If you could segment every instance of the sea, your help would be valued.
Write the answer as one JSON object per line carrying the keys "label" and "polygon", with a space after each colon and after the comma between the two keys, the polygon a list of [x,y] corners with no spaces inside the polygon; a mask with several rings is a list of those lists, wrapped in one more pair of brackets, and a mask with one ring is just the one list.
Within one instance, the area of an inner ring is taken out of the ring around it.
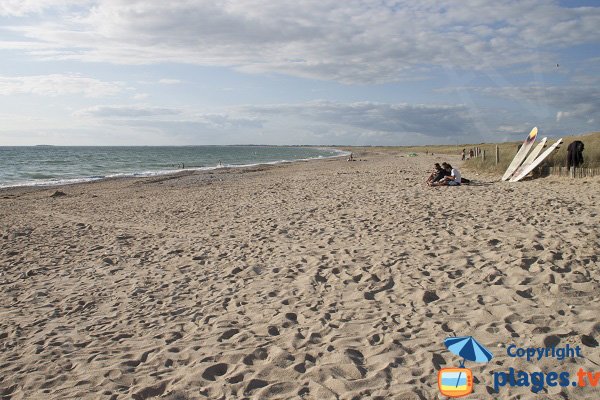
{"label": "sea", "polygon": [[266,164],[273,164],[340,156],[348,153],[338,149],[296,146],[241,146],[101,146],[95,147],[63,146],[0,146],[0,187],[60,185],[98,180],[117,177],[142,177],[168,174],[184,170],[209,170],[221,168],[236,168]]}

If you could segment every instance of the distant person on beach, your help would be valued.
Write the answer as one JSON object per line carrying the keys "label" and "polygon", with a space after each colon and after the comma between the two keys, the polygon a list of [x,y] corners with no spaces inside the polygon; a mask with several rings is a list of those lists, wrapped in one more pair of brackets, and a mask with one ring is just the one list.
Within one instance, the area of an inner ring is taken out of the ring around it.
{"label": "distant person on beach", "polygon": [[471,160],[474,156],[474,152],[473,149],[470,149],[469,152],[469,157]]}
{"label": "distant person on beach", "polygon": [[463,147],[462,152],[462,160],[464,161],[466,157],[466,151]]}
{"label": "distant person on beach", "polygon": [[429,186],[439,181],[445,177],[448,173],[439,163],[435,163],[434,165],[434,169],[428,178],[426,182]]}
{"label": "distant person on beach", "polygon": [[449,175],[444,177],[439,182],[432,184],[435,186],[457,186],[461,185],[461,175],[459,169],[453,168],[450,164],[446,163],[442,163],[442,168],[449,172]]}
{"label": "distant person on beach", "polygon": [[353,153],[350,153],[350,155],[348,159],[346,160],[349,161],[356,161],[353,157]]}

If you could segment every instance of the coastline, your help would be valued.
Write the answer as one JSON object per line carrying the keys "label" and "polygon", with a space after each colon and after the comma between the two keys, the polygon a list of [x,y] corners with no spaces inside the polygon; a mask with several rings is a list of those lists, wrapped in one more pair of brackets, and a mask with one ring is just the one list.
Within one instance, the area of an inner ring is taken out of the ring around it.
{"label": "coastline", "polygon": [[[69,178],[64,178],[56,180],[45,180],[7,184],[0,184],[0,190],[9,188],[30,187],[49,187],[66,186],[76,184],[82,184],[106,180],[117,179],[147,178],[167,176],[190,172],[204,172],[225,169],[232,169],[254,167],[265,165],[274,165],[313,160],[342,157],[348,155],[349,153],[338,148],[323,146],[282,146],[248,145],[243,146],[235,145],[230,146],[211,146],[214,147],[256,147],[263,148],[276,147],[291,148],[295,147],[310,148],[317,150],[333,151],[338,154],[327,156],[318,156],[305,158],[287,159],[283,159],[263,162],[259,161],[241,164],[230,164],[210,166],[189,166],[186,169],[183,163],[178,163],[171,167],[180,166],[183,168],[172,169],[152,170],[129,172],[112,173],[108,175],[103,175],[85,176]],[[32,146],[34,147],[55,147],[54,146]],[[180,148],[188,148],[191,146],[183,146]],[[140,146],[140,148],[147,148],[147,146]]]}
{"label": "coastline", "polygon": [[[478,381],[474,388],[477,399],[490,397],[490,371],[513,368],[576,372],[579,367],[595,372],[599,360],[597,303],[600,298],[597,255],[600,179],[574,180],[547,178],[512,184],[479,177],[480,185],[433,189],[423,184],[434,162],[447,161],[461,165],[458,156],[405,156],[401,149],[381,151],[364,148],[354,154],[365,161],[349,162],[336,158],[146,178],[128,178],[40,188],[0,189],[1,318],[0,323],[0,390],[12,400],[38,398],[126,399],[285,398],[438,398],[436,374],[440,367],[456,366],[460,360],[443,347],[444,337],[473,335],[495,354],[493,364],[470,364]],[[543,347],[549,343],[581,345],[585,359],[544,359],[534,364],[506,356],[506,346]],[[591,388],[548,387],[546,395],[574,399],[595,393]],[[531,396],[529,387],[504,387],[498,397]],[[67,195],[51,197],[58,190]]]}

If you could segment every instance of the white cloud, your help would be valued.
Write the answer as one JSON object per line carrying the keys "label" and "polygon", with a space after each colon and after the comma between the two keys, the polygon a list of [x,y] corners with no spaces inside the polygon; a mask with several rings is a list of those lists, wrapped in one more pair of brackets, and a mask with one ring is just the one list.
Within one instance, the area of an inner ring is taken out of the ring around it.
{"label": "white cloud", "polygon": [[588,122],[600,119],[600,88],[596,86],[524,86],[521,87],[479,88],[471,90],[477,90],[493,96],[501,96],[513,99],[519,102],[527,102],[539,106],[543,106],[558,110],[556,113],[556,122],[564,121],[567,119],[577,119]]}
{"label": "white cloud", "polygon": [[160,84],[171,85],[180,84],[182,81],[178,79],[163,78],[165,79],[160,79],[159,82]]}
{"label": "white cloud", "polygon": [[74,5],[84,6],[90,3],[90,1],[82,0],[0,0],[0,16],[4,15],[5,16],[21,16],[33,13],[40,13],[47,9],[54,8],[63,8]]}
{"label": "white cloud", "polygon": [[181,110],[177,109],[169,108],[146,106],[139,105],[135,106],[96,106],[81,110],[74,114],[78,116],[87,116],[103,118],[137,118],[171,116],[181,114]]}
{"label": "white cloud", "polygon": [[433,0],[411,1],[350,0],[307,0],[300,3],[294,0],[233,0],[225,2],[206,0],[169,1],[99,0],[94,7],[74,10],[60,19],[34,25],[26,25],[12,28],[23,37],[11,45],[4,42],[1,46],[20,47],[33,54],[32,42],[38,41],[41,52],[36,55],[45,58],[86,60],[128,64],[146,64],[164,62],[178,62],[212,66],[227,66],[250,72],[279,72],[298,76],[354,83],[385,82],[425,75],[428,68],[438,66],[463,70],[493,70],[506,67],[527,65],[533,69],[551,63],[555,51],[564,46],[598,42],[600,35],[600,8],[563,8],[543,0],[489,2],[481,0],[471,0],[444,4]]}
{"label": "white cloud", "polygon": [[61,74],[51,74],[49,75],[17,76],[0,76],[0,95],[27,94],[31,94],[45,96],[53,96],[77,94],[82,94],[87,97],[101,97],[115,95],[123,90],[123,85],[118,82],[106,82],[95,79],[74,74],[69,75]]}
{"label": "white cloud", "polygon": [[237,128],[262,127],[262,121],[254,116],[242,115],[235,110],[221,113],[205,113],[177,108],[159,107],[144,105],[100,105],[76,111],[73,115],[79,117],[91,117],[112,124],[161,128],[177,126],[200,127],[222,130]]}

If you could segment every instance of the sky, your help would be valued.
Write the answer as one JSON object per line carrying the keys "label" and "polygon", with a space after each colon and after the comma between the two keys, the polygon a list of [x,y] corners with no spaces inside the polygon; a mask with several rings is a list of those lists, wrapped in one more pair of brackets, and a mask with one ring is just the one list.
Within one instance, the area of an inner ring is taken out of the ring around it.
{"label": "sky", "polygon": [[600,130],[600,1],[567,1],[533,0],[504,1],[462,0],[453,1],[335,0],[0,0],[0,145],[205,145],[224,144],[405,145],[477,143],[522,140],[535,125],[542,136],[557,137]]}

